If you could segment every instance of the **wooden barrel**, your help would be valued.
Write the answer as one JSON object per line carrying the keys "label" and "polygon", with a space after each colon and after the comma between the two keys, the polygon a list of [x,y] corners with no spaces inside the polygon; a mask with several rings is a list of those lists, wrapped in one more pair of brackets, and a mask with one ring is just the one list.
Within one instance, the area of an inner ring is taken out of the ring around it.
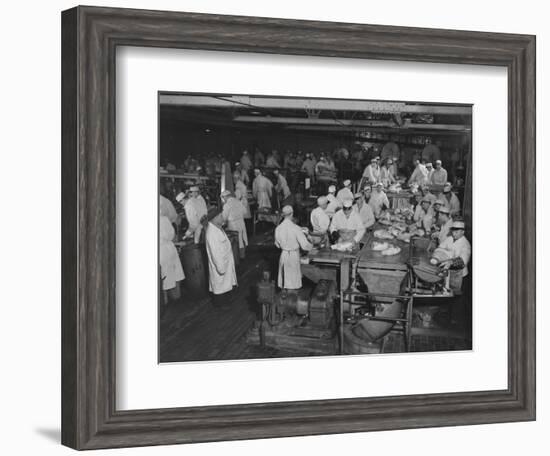
{"label": "wooden barrel", "polygon": [[191,242],[180,247],[179,254],[185,276],[183,284],[186,290],[195,295],[205,295],[208,291],[208,281],[206,249],[204,244],[195,244]]}
{"label": "wooden barrel", "polygon": [[237,231],[227,230],[225,231],[231,243],[234,259],[235,264],[236,268],[238,266],[240,261],[239,242],[239,232]]}

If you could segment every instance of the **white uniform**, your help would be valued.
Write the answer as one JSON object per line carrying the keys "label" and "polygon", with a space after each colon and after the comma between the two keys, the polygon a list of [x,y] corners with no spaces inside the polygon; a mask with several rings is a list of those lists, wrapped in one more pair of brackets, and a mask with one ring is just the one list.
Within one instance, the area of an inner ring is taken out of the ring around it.
{"label": "white uniform", "polygon": [[250,171],[251,168],[252,170],[252,162],[248,155],[242,155],[242,157],[240,159],[240,163],[244,171],[246,172]]}
{"label": "white uniform", "polygon": [[391,168],[392,167],[388,168],[386,166],[382,166],[380,172],[380,181],[386,185],[388,185],[392,184],[396,182],[396,180],[393,174],[393,169]]}
{"label": "white uniform", "polygon": [[343,187],[345,188],[340,189],[337,194],[336,197],[342,205],[345,200],[353,200],[354,196],[352,192],[348,187]]}
{"label": "white uniform", "polygon": [[464,235],[455,242],[452,236],[448,236],[439,247],[449,251],[451,258],[461,257],[464,263],[464,268],[457,270],[450,270],[450,287],[456,295],[462,295],[462,286],[463,278],[468,275],[468,270],[467,265],[471,256],[471,245]]}
{"label": "white uniform", "polygon": [[326,210],[325,211],[327,215],[331,218],[335,213],[338,209],[342,207],[342,205],[335,195],[331,193],[330,193],[326,196],[329,202]]}
{"label": "white uniform", "polygon": [[425,166],[421,164],[418,164],[415,168],[412,174],[409,179],[408,183],[411,184],[417,183],[415,184],[422,185],[428,183],[427,180],[428,176],[428,172]]}
{"label": "white uniform", "polygon": [[225,232],[210,222],[206,230],[206,248],[208,257],[209,275],[209,290],[214,294],[222,294],[232,290],[233,286],[237,286],[237,280],[233,252],[231,243]]}
{"label": "white uniform", "polygon": [[276,189],[278,193],[282,193],[284,199],[288,198],[291,194],[286,178],[280,174],[279,174],[277,178],[277,180]]}
{"label": "white uniform", "polygon": [[244,219],[251,218],[250,208],[248,201],[248,193],[246,185],[241,181],[237,181],[235,184],[235,195],[236,199],[240,202],[244,209]]}
{"label": "white uniform", "polygon": [[238,173],[241,179],[245,184],[246,185],[248,185],[250,180],[249,176],[246,170],[244,168],[240,170],[236,170],[235,172]]}
{"label": "white uniform", "polygon": [[176,283],[184,279],[185,277],[178,253],[173,241],[175,234],[174,229],[169,219],[165,216],[161,215],[159,221],[159,259],[161,271],[162,287],[163,290],[168,290],[176,287]]}
{"label": "white uniform", "polygon": [[450,228],[453,222],[450,218],[445,224],[441,226],[440,230],[437,236],[440,245],[446,240],[449,235],[450,237]]}
{"label": "white uniform", "polygon": [[386,195],[383,191],[379,192],[373,191],[368,202],[372,209],[375,216],[377,218],[380,214],[384,205],[388,208],[390,207],[389,201]]}
{"label": "white uniform", "polygon": [[366,230],[360,217],[358,213],[354,211],[350,211],[349,217],[347,217],[344,211],[338,211],[332,219],[330,227],[330,232],[333,233],[334,231],[345,230],[352,230],[356,231],[356,232],[353,238],[357,244],[364,236]]}
{"label": "white uniform", "polygon": [[312,227],[314,232],[321,233],[326,233],[330,225],[330,219],[326,212],[320,206],[311,211],[310,219]]}
{"label": "white uniform", "polygon": [[447,181],[447,171],[443,168],[439,168],[441,169],[434,169],[429,177],[430,183],[436,185],[444,185]]}
{"label": "white uniform", "polygon": [[279,261],[278,280],[278,285],[280,288],[293,289],[300,289],[302,286],[302,277],[300,265],[300,248],[307,251],[311,250],[313,246],[306,238],[300,227],[293,223],[290,219],[286,218],[275,230],[275,245],[282,250]]}
{"label": "white uniform", "polygon": [[441,199],[444,203],[445,207],[449,209],[451,217],[455,215],[460,213],[460,202],[458,198],[455,193],[451,192],[451,196],[448,200],[444,193],[440,194],[439,199]]}
{"label": "white uniform", "polygon": [[354,212],[358,213],[365,228],[369,228],[374,224],[376,220],[372,209],[370,205],[364,202],[360,209],[358,207],[355,203],[353,207]]}
{"label": "white uniform", "polygon": [[239,233],[239,248],[244,249],[248,244],[246,228],[244,221],[244,217],[245,211],[241,203],[235,197],[229,197],[223,207],[222,215],[223,219],[227,224],[227,230],[235,231]]}
{"label": "white uniform", "polygon": [[253,184],[253,195],[256,199],[258,203],[258,208],[266,207],[271,209],[271,200],[273,184],[269,179],[262,175],[259,175],[254,179]]}
{"label": "white uniform", "polygon": [[191,198],[186,202],[184,207],[187,220],[189,225],[186,235],[193,235],[194,241],[195,243],[199,243],[200,237],[202,230],[202,225],[200,221],[202,217],[207,215],[207,209],[205,200],[200,195],[196,198]]}
{"label": "white uniform", "polygon": [[362,177],[367,179],[370,183],[376,183],[380,181],[380,169],[378,166],[374,166],[370,164],[365,168]]}
{"label": "white uniform", "polygon": [[171,223],[175,223],[177,219],[177,213],[171,201],[162,195],[159,195],[159,214],[168,218]]}

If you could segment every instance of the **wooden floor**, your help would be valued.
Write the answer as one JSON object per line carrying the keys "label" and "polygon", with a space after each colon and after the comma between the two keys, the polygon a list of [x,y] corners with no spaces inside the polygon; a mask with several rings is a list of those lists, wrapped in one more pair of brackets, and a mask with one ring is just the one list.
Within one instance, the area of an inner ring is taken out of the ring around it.
{"label": "wooden floor", "polygon": [[260,279],[263,270],[267,268],[274,276],[279,254],[273,245],[273,236],[269,232],[257,234],[247,251],[247,258],[237,267],[237,273],[239,286],[232,293],[230,306],[215,309],[208,295],[199,298],[188,295],[184,287],[180,301],[167,305],[161,312],[159,331],[159,362],[172,362],[264,358],[297,356],[293,353],[287,353],[268,348],[263,349],[258,346],[247,344],[245,335],[253,325],[258,316],[259,311],[255,297],[255,286]]}

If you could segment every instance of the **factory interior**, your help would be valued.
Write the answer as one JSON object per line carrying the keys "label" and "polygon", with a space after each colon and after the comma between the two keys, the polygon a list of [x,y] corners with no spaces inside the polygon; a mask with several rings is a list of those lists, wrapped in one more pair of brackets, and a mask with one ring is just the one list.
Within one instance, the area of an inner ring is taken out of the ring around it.
{"label": "factory interior", "polygon": [[401,101],[354,100],[214,94],[159,93],[159,266],[158,341],[159,363],[170,362],[472,350],[472,105]]}

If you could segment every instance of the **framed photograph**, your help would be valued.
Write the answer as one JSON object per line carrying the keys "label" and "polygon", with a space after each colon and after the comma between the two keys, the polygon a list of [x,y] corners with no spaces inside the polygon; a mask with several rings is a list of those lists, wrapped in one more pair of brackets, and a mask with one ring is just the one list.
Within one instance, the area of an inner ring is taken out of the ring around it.
{"label": "framed photograph", "polygon": [[535,420],[535,36],[91,7],[78,7],[62,12],[62,443],[76,450]]}

